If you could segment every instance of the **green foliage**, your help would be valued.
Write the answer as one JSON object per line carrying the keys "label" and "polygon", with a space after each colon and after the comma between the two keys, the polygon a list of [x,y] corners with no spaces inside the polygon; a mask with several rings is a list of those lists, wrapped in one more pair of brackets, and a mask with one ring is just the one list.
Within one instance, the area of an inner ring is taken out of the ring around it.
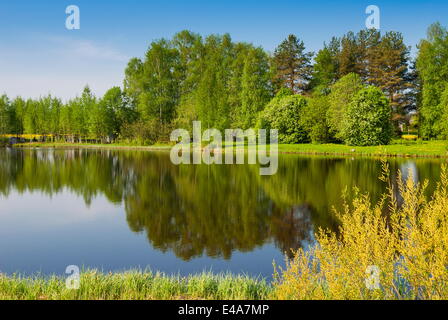
{"label": "green foliage", "polygon": [[358,92],[351,103],[348,105],[347,110],[344,116],[343,123],[342,135],[346,144],[356,146],[363,146],[386,145],[389,143],[392,137],[392,130],[390,120],[391,116],[391,112],[388,101],[382,92],[377,87],[369,87]]}
{"label": "green foliage", "polygon": [[233,49],[233,45],[229,35],[225,35],[221,37],[217,36],[209,36],[206,40],[204,49],[206,54],[203,63],[204,70],[196,92],[196,99],[199,118],[203,123],[204,128],[211,128],[224,129],[230,127],[230,119],[231,105],[229,101],[229,93],[227,84],[229,83],[231,76],[231,70],[232,56],[230,55]]}
{"label": "green foliage", "polygon": [[420,133],[425,138],[436,138],[443,135],[443,122],[441,100],[442,95],[448,82],[448,31],[437,22],[429,27],[427,35],[427,39],[421,41],[419,45],[419,51],[416,63],[421,85],[420,114]]}
{"label": "green foliage", "polygon": [[331,92],[328,98],[329,104],[327,115],[327,120],[330,130],[330,134],[339,140],[343,140],[343,136],[342,132],[343,128],[343,120],[347,111],[347,107],[351,102],[353,98],[363,87],[362,81],[359,75],[351,73],[338,80],[331,88]]}
{"label": "green foliage", "polygon": [[[93,140],[104,142],[133,137],[140,141],[167,140],[169,130],[172,126],[190,129],[194,120],[202,121],[202,127],[218,129],[268,127],[273,123],[282,128],[282,141],[304,142],[310,139],[314,142],[344,141],[343,126],[347,107],[359,90],[371,84],[381,89],[388,101],[396,134],[411,127],[409,111],[415,111],[418,105],[419,119],[412,124],[424,139],[448,138],[446,100],[443,95],[448,82],[448,31],[438,23],[429,27],[427,39],[421,41],[415,65],[410,64],[409,50],[401,33],[391,31],[383,34],[375,30],[362,30],[357,33],[349,32],[339,38],[334,37],[317,54],[314,65],[310,64],[314,53],[306,52],[304,42],[292,34],[277,47],[272,57],[264,50],[247,43],[232,41],[230,35],[211,35],[205,38],[186,30],[176,33],[173,38],[153,41],[142,59],[132,57],[127,66],[122,90],[118,87],[111,88],[101,99],[95,97],[88,87],[77,97],[65,103],[50,96],[25,101],[19,97],[11,101],[5,95],[0,98],[0,134],[36,134],[70,142],[87,142]],[[298,93],[313,97],[303,114],[292,112],[297,98],[291,98],[277,111],[274,106],[285,96]],[[150,134],[143,127],[146,122],[156,131]],[[327,107],[323,101],[327,94]],[[277,96],[271,101],[276,90]]]}
{"label": "green foliage", "polygon": [[10,105],[8,97],[6,95],[2,95],[0,98],[0,135],[3,134],[10,133],[10,121],[9,116],[10,118],[9,111],[9,107]]}
{"label": "green foliage", "polygon": [[157,142],[158,136],[160,132],[160,124],[154,119],[145,121],[141,119],[131,123],[124,123],[121,129],[121,138],[125,143],[141,145],[151,145]]}
{"label": "green foliage", "polygon": [[410,97],[413,92],[409,91],[414,85],[409,75],[408,65],[410,60],[409,55],[410,49],[404,43],[403,34],[396,32],[388,32],[378,40],[368,53],[370,63],[367,83],[376,86],[383,91],[390,101],[390,105],[393,115],[393,122],[397,132],[400,124],[406,123],[405,115],[406,111],[405,108],[409,108],[411,102]]}
{"label": "green foliage", "polygon": [[96,137],[102,137],[108,139],[116,137],[120,134],[122,126],[135,122],[138,116],[138,115],[133,105],[128,103],[127,98],[123,93],[119,87],[113,87],[107,91],[101,100],[95,106],[92,110],[90,115],[91,131]]}
{"label": "green foliage", "polygon": [[448,82],[444,91],[441,96],[441,98],[440,105],[438,109],[441,110],[442,116],[440,123],[443,138],[448,140]]}
{"label": "green foliage", "polygon": [[157,119],[161,124],[170,122],[174,114],[179,95],[179,83],[176,74],[179,63],[179,54],[172,46],[170,42],[163,39],[158,41],[151,43],[150,47],[146,54],[146,58],[143,64],[141,79],[144,79],[141,83],[142,87],[140,96],[138,98],[138,109],[141,115],[144,120]]}
{"label": "green foliage", "polygon": [[272,88],[269,84],[270,74],[269,69],[268,58],[265,52],[261,48],[257,48],[249,51],[249,52],[245,60],[242,78],[241,103],[241,109],[238,122],[241,124],[240,128],[245,129],[252,128],[255,126],[258,113],[263,110],[266,105],[269,101],[271,97]]}
{"label": "green foliage", "polygon": [[315,63],[313,67],[313,77],[311,85],[317,93],[327,93],[337,77],[338,69],[338,63],[337,59],[334,54],[329,47],[325,46],[322,50],[319,51],[315,59]]}
{"label": "green foliage", "polygon": [[390,101],[390,106],[393,113],[393,121],[397,132],[401,131],[401,126],[407,124],[406,112],[416,108],[415,102],[416,92],[416,74],[409,68],[410,62],[410,48],[405,45],[402,33],[392,31],[382,34],[376,30],[362,30],[357,33],[349,32],[341,38],[333,37],[329,44],[319,51],[314,66],[313,78],[311,82],[313,92],[327,94],[332,84],[343,77],[351,73],[357,74],[364,85],[373,85],[378,87],[383,91]]}
{"label": "green foliage", "polygon": [[308,135],[303,126],[301,120],[301,116],[305,107],[306,107],[307,103],[306,99],[302,96],[298,95],[289,95],[285,96],[283,91],[281,94],[273,99],[267,106],[260,116],[261,117],[260,122],[262,127],[268,129],[277,129],[279,134],[279,143],[303,143],[308,141]]}
{"label": "green foliage", "polygon": [[197,106],[195,102],[195,96],[192,94],[183,96],[181,101],[177,109],[177,116],[173,123],[174,127],[188,130],[191,133],[193,129],[193,122],[198,120],[198,115]]}
{"label": "green foliage", "polygon": [[300,121],[303,127],[308,134],[312,142],[317,144],[320,143],[326,143],[330,141],[330,136],[329,129],[326,118],[329,104],[327,96],[316,96],[308,99],[307,105],[303,108],[302,115]]}

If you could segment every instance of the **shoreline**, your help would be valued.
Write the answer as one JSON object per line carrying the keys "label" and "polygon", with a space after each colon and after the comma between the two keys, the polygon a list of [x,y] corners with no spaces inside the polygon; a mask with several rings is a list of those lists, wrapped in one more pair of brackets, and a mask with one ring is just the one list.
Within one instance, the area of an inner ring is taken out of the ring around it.
{"label": "shoreline", "polygon": [[[393,144],[385,146],[361,147],[352,147],[344,145],[334,144],[324,144],[320,145],[308,144],[304,144],[290,145],[280,144],[278,150],[279,154],[283,154],[330,157],[330,156],[343,157],[376,157],[399,158],[422,158],[435,159],[448,158],[448,143],[445,141],[431,141],[418,144],[419,143],[402,144]],[[12,148],[21,149],[51,148],[54,149],[99,149],[110,150],[141,151],[166,152],[171,151],[172,145],[137,146],[114,144],[82,144],[60,143],[28,143],[13,145]],[[234,151],[239,151],[237,147]],[[247,152],[247,147],[243,149]],[[221,148],[218,152],[222,152]]]}

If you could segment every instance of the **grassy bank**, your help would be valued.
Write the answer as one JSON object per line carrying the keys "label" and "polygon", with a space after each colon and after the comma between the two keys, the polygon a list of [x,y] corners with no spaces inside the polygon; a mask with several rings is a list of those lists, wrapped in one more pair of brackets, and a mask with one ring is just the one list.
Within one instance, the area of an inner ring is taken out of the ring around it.
{"label": "grassy bank", "polygon": [[389,145],[381,146],[357,147],[335,144],[324,144],[318,145],[308,144],[286,145],[279,145],[279,151],[287,153],[314,154],[325,155],[350,155],[373,156],[385,156],[408,157],[448,157],[448,141],[429,141],[415,142],[403,141],[399,140]]}
{"label": "grassy bank", "polygon": [[[333,155],[356,156],[373,156],[380,157],[384,156],[397,157],[448,157],[448,141],[422,141],[416,142],[410,141],[398,140],[389,145],[383,146],[359,147],[355,147],[338,144],[298,144],[294,145],[288,144],[279,144],[279,153],[303,154],[314,155]],[[172,145],[165,144],[161,144],[150,146],[141,146],[121,144],[83,144],[61,143],[27,143],[17,145],[14,147],[29,148],[76,148],[99,149],[97,148],[110,149],[143,150],[154,151],[167,151],[171,149]]]}
{"label": "grassy bank", "polygon": [[66,289],[65,278],[53,276],[49,278],[39,277],[22,277],[18,276],[8,277],[0,275],[0,300],[174,300],[178,299],[193,300],[261,300],[268,298],[273,288],[263,280],[258,280],[243,276],[202,274],[188,277],[168,276],[158,273],[132,271],[123,273],[106,274],[95,271],[86,271],[81,274],[79,290]]}

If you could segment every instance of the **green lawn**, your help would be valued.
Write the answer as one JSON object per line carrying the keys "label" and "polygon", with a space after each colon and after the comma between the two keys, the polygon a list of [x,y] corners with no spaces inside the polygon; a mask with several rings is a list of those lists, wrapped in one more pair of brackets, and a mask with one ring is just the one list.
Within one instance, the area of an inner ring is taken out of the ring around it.
{"label": "green lawn", "polygon": [[309,144],[285,145],[279,145],[279,151],[287,153],[320,154],[324,155],[328,154],[345,155],[385,156],[415,157],[419,156],[438,157],[448,157],[448,141],[434,141],[412,142],[396,141],[388,146],[357,147],[335,144],[323,144],[319,145]]}

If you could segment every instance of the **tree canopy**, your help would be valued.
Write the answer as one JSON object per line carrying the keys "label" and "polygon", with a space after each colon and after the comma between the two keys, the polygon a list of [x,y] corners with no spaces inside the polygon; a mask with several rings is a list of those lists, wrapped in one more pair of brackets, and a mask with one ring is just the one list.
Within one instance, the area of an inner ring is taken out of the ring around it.
{"label": "tree canopy", "polygon": [[[382,130],[392,122],[395,137],[410,126],[410,111],[417,111],[419,130],[422,137],[427,139],[448,137],[446,121],[448,72],[448,30],[437,23],[429,28],[427,38],[420,42],[418,55],[415,61],[411,60],[408,48],[401,33],[392,31],[382,33],[376,30],[363,30],[331,38],[316,55],[306,49],[305,43],[297,36],[292,34],[282,41],[272,54],[249,43],[233,41],[229,34],[204,36],[185,30],[177,33],[170,39],[161,39],[151,42],[143,57],[131,58],[124,72],[123,88],[113,87],[101,97],[96,97],[87,85],[78,97],[65,101],[49,95],[35,99],[11,98],[4,95],[0,97],[0,135],[39,135],[46,139],[64,140],[70,142],[94,141],[103,143],[120,140],[130,143],[151,143],[168,141],[170,132],[175,128],[191,130],[193,121],[202,121],[202,127],[221,129],[266,127],[280,129],[281,141],[289,143],[318,142],[339,142],[352,143],[344,133],[349,106],[351,115],[356,116],[356,108],[367,110],[357,94],[366,88],[374,86],[385,96],[390,113],[390,119],[381,118],[385,123],[375,123]],[[383,109],[385,103],[370,90],[368,107]],[[378,139],[373,137],[361,143],[377,143]],[[384,143],[390,140],[381,138]]]}

